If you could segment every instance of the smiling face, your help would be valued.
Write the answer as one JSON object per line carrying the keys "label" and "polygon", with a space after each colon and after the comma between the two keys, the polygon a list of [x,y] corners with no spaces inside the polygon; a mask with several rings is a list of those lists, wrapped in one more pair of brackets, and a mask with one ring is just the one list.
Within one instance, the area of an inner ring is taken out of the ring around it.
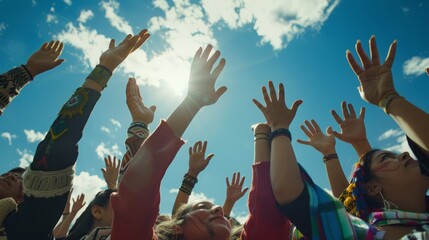
{"label": "smiling face", "polygon": [[214,205],[211,203],[206,201],[202,201],[194,204],[190,212],[186,214],[184,222],[181,227],[181,232],[187,240],[192,240],[196,239],[203,240],[224,240],[229,239],[230,234],[231,230],[231,226],[228,220],[224,216],[223,210],[220,206]]}
{"label": "smiling face", "polygon": [[15,173],[5,173],[0,176],[0,199],[11,197],[15,199],[15,201],[20,202],[22,201],[24,196],[23,197],[22,179],[20,175]]}

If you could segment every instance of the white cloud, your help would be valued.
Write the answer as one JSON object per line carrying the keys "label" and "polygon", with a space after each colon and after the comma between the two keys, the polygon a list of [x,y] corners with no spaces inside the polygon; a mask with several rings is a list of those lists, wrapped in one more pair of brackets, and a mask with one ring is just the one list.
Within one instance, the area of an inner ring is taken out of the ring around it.
{"label": "white cloud", "polygon": [[82,51],[82,55],[79,59],[88,67],[95,67],[98,63],[101,53],[107,49],[109,45],[110,39],[100,34],[95,30],[90,29],[86,27],[82,24],[78,24],[78,26],[75,26],[70,22],[66,24],[66,30],[62,31],[54,37],[75,48]]}
{"label": "white cloud", "polygon": [[[417,159],[416,158],[409,146],[407,142],[405,133],[402,130],[398,129],[390,129],[378,137],[378,141],[386,141],[390,140],[391,141],[385,148],[385,150],[394,152],[396,153],[409,152],[411,156],[415,159]],[[393,144],[392,142],[393,139]]]}
{"label": "white cloud", "polygon": [[72,4],[72,0],[64,0],[64,3],[69,6],[73,5]]}
{"label": "white cloud", "polygon": [[78,19],[78,22],[85,23],[89,20],[93,18],[94,17],[94,13],[90,10],[82,10],[80,13],[80,15]]}
{"label": "white cloud", "polygon": [[120,150],[118,144],[114,144],[113,146],[109,147],[103,142],[101,142],[96,148],[95,152],[96,150],[97,156],[101,159],[105,159],[103,158],[109,155],[115,156],[120,158],[123,154]]}
{"label": "white cloud", "polygon": [[117,14],[117,10],[119,9],[120,4],[114,0],[110,0],[108,1],[104,1],[100,3],[101,7],[106,11],[105,17],[109,20],[110,24],[119,31],[126,34],[132,34],[133,32],[132,28],[127,21],[125,21],[122,17]]}
{"label": "white cloud", "polygon": [[32,129],[30,130],[24,129],[24,132],[27,138],[27,141],[31,143],[38,142],[44,139],[46,133],[42,133],[37,131],[36,133],[36,131]]}
{"label": "white cloud", "polygon": [[34,157],[34,155],[26,149],[23,150],[17,149],[17,151],[20,156],[19,163],[19,167],[25,168],[29,166],[32,161]]}
{"label": "white cloud", "polygon": [[120,122],[119,121],[112,118],[110,120],[113,125],[119,128],[121,128],[122,127]]}
{"label": "white cloud", "polygon": [[47,15],[46,19],[47,23],[51,23],[58,24],[58,20],[56,15],[52,14],[47,14]]}
{"label": "white cloud", "polygon": [[400,129],[390,129],[388,130],[379,136],[378,139],[380,141],[385,140],[389,138],[396,137],[404,134],[404,132]]}
{"label": "white cloud", "polygon": [[288,45],[288,43],[308,29],[319,30],[324,23],[338,4],[340,0],[286,0],[272,0],[268,5],[266,2],[257,0],[220,0],[215,2],[208,0],[202,0],[202,4],[207,14],[211,24],[221,21],[225,22],[227,26],[233,29],[251,23],[257,34],[262,37],[261,44],[269,43],[275,50],[280,50]]}
{"label": "white cloud", "polygon": [[31,2],[33,7],[37,5],[37,4],[36,0],[32,0]]}
{"label": "white cloud", "polygon": [[425,73],[425,69],[429,66],[429,57],[425,58],[417,57],[419,56],[415,56],[410,59],[404,62],[403,67],[403,71],[405,75],[418,76],[419,76]]}
{"label": "white cloud", "polygon": [[104,126],[101,126],[101,131],[106,132],[108,134],[110,134],[110,129]]}
{"label": "white cloud", "polygon": [[[190,204],[194,203],[198,201],[210,201],[211,203],[215,203],[215,199],[214,198],[210,198],[205,195],[205,194],[201,192],[201,193],[192,192],[190,196],[189,197],[188,203]],[[177,194],[179,190],[180,189],[172,188],[174,189],[170,189],[169,192],[171,194]]]}
{"label": "white cloud", "polygon": [[12,139],[15,139],[17,136],[8,132],[3,132],[1,135],[1,137],[6,139],[7,140],[8,140],[9,145],[12,145]]}
{"label": "white cloud", "polygon": [[55,13],[55,8],[53,6],[50,8],[50,12]]}

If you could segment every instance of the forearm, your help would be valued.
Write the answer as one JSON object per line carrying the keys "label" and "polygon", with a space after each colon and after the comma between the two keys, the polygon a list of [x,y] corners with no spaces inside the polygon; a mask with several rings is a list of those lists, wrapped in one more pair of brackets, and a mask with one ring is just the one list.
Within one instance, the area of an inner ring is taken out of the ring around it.
{"label": "forearm", "polygon": [[169,127],[167,123],[162,122],[152,135],[145,141],[132,160],[119,186],[118,194],[112,195],[111,200],[115,216],[112,227],[112,239],[150,239],[152,236],[152,230],[159,212],[159,204],[160,198],[159,194],[160,184],[166,170],[183,144],[183,141],[175,136],[174,131]]}
{"label": "forearm", "polygon": [[174,203],[172,211],[172,217],[182,205],[187,204],[189,199],[189,195],[180,190],[179,190]]}
{"label": "forearm", "polygon": [[171,128],[175,133],[176,137],[181,137],[188,126],[200,109],[200,107],[195,104],[191,99],[187,97],[183,101],[174,111],[169,117],[166,121]]}
{"label": "forearm", "polygon": [[338,198],[341,194],[348,186],[348,182],[340,163],[338,158],[334,158],[325,162],[325,165],[332,192],[335,197]]}
{"label": "forearm", "polygon": [[7,72],[0,75],[0,116],[3,111],[10,103],[20,92],[20,91],[27,83],[33,79],[30,73],[22,66],[14,68]]}
{"label": "forearm", "polygon": [[65,216],[61,222],[55,227],[54,232],[54,237],[57,238],[65,238],[67,235],[67,233],[73,220],[76,216],[77,213],[71,212],[69,214]]}
{"label": "forearm", "polygon": [[241,235],[241,239],[246,240],[269,239],[288,239],[290,225],[288,219],[280,213],[276,206],[276,203],[271,186],[270,175],[270,162],[261,162],[259,163],[255,163],[252,167],[253,178],[252,179],[252,186],[249,195],[248,204],[249,216],[243,226],[243,231]]}
{"label": "forearm", "polygon": [[428,114],[410,102],[403,98],[394,98],[387,107],[387,111],[389,114],[395,121],[410,139],[411,139],[421,147],[423,151],[429,152],[429,134],[427,134],[429,131],[429,114]]}
{"label": "forearm", "polygon": [[234,201],[227,199],[226,199],[223,205],[223,208],[224,214],[226,217],[230,217],[231,215],[230,216],[233,206],[235,205],[235,201]]}
{"label": "forearm", "polygon": [[369,139],[367,139],[360,141],[351,143],[351,144],[359,158],[364,154],[371,150],[372,148],[368,140]]}
{"label": "forearm", "polygon": [[304,187],[304,183],[302,182],[300,173],[297,161],[291,144],[291,140],[286,136],[282,135],[273,139],[271,143],[271,169],[270,173],[272,186],[275,198],[279,204],[286,204],[294,200],[303,191]]}

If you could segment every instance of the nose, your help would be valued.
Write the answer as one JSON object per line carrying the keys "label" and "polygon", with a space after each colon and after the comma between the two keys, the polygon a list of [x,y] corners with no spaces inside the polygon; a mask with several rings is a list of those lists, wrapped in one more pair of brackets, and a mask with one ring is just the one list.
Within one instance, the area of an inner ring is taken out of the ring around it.
{"label": "nose", "polygon": [[214,214],[219,215],[223,217],[224,215],[223,209],[222,207],[218,205],[214,205],[211,210],[212,214]]}
{"label": "nose", "polygon": [[410,156],[410,154],[406,151],[402,153],[398,156],[398,159],[401,161],[403,161],[409,158]]}

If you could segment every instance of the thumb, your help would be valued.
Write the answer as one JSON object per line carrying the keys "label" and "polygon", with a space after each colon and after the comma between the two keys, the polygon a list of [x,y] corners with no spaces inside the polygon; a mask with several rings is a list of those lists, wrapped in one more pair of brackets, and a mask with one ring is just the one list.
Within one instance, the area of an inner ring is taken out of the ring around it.
{"label": "thumb", "polygon": [[65,59],[58,59],[58,60],[54,62],[54,67],[56,67],[63,63],[64,61],[65,63]]}
{"label": "thumb", "polygon": [[101,170],[104,176],[105,173],[106,175],[106,171],[103,167]]}
{"label": "thumb", "polygon": [[220,88],[216,90],[215,94],[217,98],[216,100],[217,100],[227,91],[227,87],[223,86],[221,87]]}
{"label": "thumb", "polygon": [[291,110],[296,113],[299,107],[303,102],[302,100],[298,100],[294,102],[292,106]]}
{"label": "thumb", "polygon": [[154,114],[156,110],[156,107],[157,106],[154,105],[150,106],[149,110],[150,109]]}

